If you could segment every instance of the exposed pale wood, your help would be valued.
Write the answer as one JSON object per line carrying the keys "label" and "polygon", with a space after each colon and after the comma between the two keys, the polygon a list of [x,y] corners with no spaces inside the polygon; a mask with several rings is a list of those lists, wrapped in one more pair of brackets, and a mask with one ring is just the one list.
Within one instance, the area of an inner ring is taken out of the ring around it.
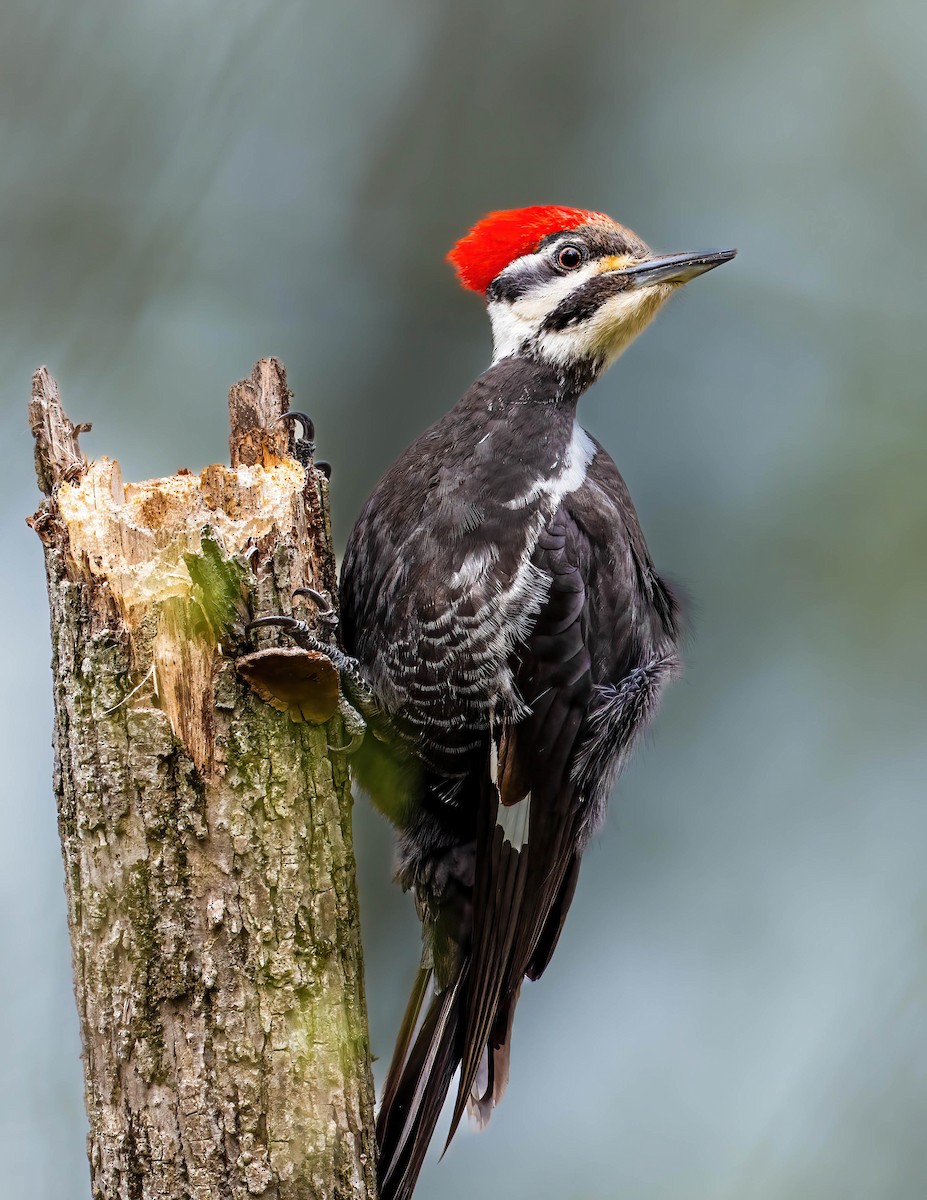
{"label": "exposed pale wood", "polygon": [[262,360],[230,396],[234,468],[218,466],[137,484],[123,483],[117,463],[105,458],[86,464],[50,374],[36,373],[30,410],[39,482],[48,497],[31,522],[45,545],[51,615],[55,704],[55,780],[84,1061],[93,1196],[106,1200],[370,1198],[374,1195],[373,1112],[346,764],[327,747],[346,742],[336,716],[327,726],[295,721],[261,701],[234,669],[248,615],[289,608],[291,589],[304,583],[335,594],[324,477],[287,455],[289,428],[274,420],[289,402],[284,371],[274,360]]}

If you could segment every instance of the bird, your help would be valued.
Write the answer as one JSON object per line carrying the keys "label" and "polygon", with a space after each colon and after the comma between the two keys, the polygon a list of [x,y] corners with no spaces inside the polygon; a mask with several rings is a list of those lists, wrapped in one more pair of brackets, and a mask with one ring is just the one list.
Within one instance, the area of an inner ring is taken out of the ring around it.
{"label": "bird", "polygon": [[734,249],[657,256],[636,234],[599,211],[539,205],[489,213],[447,255],[462,285],[486,302],[493,338],[492,362],[451,410],[416,439],[383,476],[364,505],[347,543],[340,580],[341,651],[336,660],[347,696],[367,722],[367,735],[351,760],[355,779],[396,828],[398,882],[412,893],[422,926],[423,955],[399,1031],[376,1121],[380,1200],[409,1200],[456,1072],[460,1071],[447,1145],[465,1114],[484,1128],[507,1087],[514,1013],[524,981],[540,979],[554,954],[575,890],[584,848],[601,825],[615,780],[680,667],[681,609],[676,592],[654,567],[627,487],[604,446],[577,421],[577,403],[680,286],[735,257]]}

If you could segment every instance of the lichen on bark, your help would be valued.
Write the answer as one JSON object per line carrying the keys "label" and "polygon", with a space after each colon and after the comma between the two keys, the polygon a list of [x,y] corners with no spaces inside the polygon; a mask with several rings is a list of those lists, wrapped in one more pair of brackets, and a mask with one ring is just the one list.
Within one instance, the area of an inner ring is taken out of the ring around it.
{"label": "lichen on bark", "polygon": [[81,1023],[93,1196],[105,1200],[368,1198],[374,1196],[373,1107],[346,763],[330,746],[344,744],[337,714],[325,725],[296,721],[261,701],[235,669],[248,614],[287,608],[293,588],[307,583],[334,596],[335,578],[323,475],[288,455],[289,430],[277,419],[289,399],[283,369],[266,359],[231,394],[233,466],[125,485],[115,462],[85,462],[48,372],[37,372],[30,409],[39,479],[48,497],[32,521],[45,547],[53,645],[55,777],[77,1000]]}

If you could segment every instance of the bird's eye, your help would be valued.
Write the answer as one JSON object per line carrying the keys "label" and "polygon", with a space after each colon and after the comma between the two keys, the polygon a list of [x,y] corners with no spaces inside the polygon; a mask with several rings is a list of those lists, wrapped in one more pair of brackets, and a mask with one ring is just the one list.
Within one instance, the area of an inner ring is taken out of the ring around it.
{"label": "bird's eye", "polygon": [[557,264],[562,268],[566,270],[572,270],[577,268],[582,263],[583,259],[582,251],[576,245],[566,245],[561,247],[557,254]]}

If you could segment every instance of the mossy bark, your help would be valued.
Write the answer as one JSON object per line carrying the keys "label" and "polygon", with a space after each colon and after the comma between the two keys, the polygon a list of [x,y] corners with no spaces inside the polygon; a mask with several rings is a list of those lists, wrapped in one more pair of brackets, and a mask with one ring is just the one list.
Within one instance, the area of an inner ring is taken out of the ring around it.
{"label": "mossy bark", "polygon": [[296,721],[257,698],[235,669],[247,615],[288,608],[292,588],[304,584],[335,593],[324,476],[288,455],[289,428],[275,419],[288,403],[285,375],[273,360],[263,360],[231,393],[233,465],[125,486],[113,461],[85,462],[50,375],[37,372],[30,409],[40,485],[49,496],[31,522],[44,542],[51,613],[55,707],[55,777],[77,1000],[82,1032],[92,1194],[101,1200],[366,1199],[374,1196],[373,1106],[346,762],[329,744],[344,744],[337,712],[325,725]]}

